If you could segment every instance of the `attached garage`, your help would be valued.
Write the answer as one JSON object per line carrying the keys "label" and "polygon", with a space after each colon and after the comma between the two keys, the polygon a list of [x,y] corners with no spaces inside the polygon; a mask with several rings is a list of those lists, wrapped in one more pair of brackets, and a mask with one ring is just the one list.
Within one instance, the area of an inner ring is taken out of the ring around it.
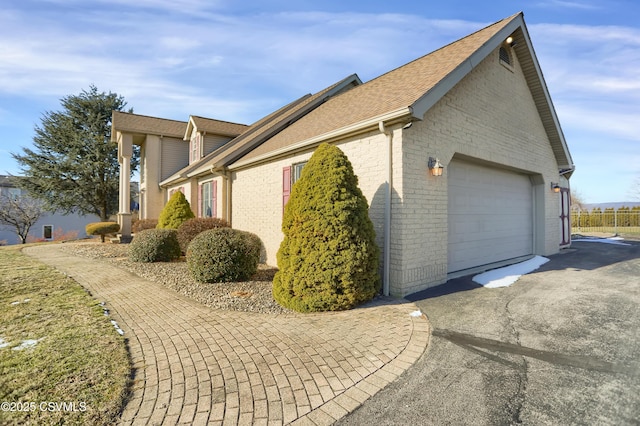
{"label": "attached garage", "polygon": [[453,159],[448,168],[448,272],[450,273],[532,254],[533,250],[533,195],[532,184],[529,176],[506,170]]}

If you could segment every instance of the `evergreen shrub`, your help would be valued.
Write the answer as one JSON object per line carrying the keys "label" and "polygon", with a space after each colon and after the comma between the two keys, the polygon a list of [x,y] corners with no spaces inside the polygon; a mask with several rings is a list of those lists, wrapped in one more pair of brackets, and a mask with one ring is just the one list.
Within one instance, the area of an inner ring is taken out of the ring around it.
{"label": "evergreen shrub", "polygon": [[120,225],[115,222],[94,222],[86,225],[85,230],[88,235],[100,235],[101,239],[101,242],[105,243],[105,236],[109,234],[114,234],[120,231]]}
{"label": "evergreen shrub", "polygon": [[172,229],[150,229],[141,231],[134,236],[129,248],[129,259],[135,262],[169,262],[179,258],[181,254],[180,247],[177,238],[177,231]]}
{"label": "evergreen shrub", "polygon": [[284,214],[282,228],[284,238],[277,253],[278,271],[274,277],[273,294],[276,301],[286,307],[300,312],[344,310],[370,300],[377,294],[380,288],[380,280],[378,275],[379,249],[375,242],[375,232],[368,214],[368,204],[360,189],[351,164],[343,152],[337,147],[321,143],[303,169],[300,178],[293,187]]}
{"label": "evergreen shrub", "polygon": [[158,221],[157,219],[139,219],[132,224],[132,231],[133,233],[137,233],[143,230],[150,229],[154,229],[157,227]]}
{"label": "evergreen shrub", "polygon": [[220,228],[204,231],[195,237],[188,246],[186,257],[188,268],[195,280],[201,282],[229,282],[246,280],[256,273],[260,255],[260,248],[261,244],[259,238],[254,234],[229,228]]}
{"label": "evergreen shrub", "polygon": [[222,219],[216,218],[193,218],[186,221],[179,226],[177,230],[177,235],[180,246],[183,253],[186,253],[189,244],[197,235],[206,230],[221,228],[228,228],[229,226],[228,222]]}
{"label": "evergreen shrub", "polygon": [[158,220],[157,229],[178,229],[179,226],[187,220],[195,217],[189,203],[182,192],[176,191],[171,197],[161,212]]}

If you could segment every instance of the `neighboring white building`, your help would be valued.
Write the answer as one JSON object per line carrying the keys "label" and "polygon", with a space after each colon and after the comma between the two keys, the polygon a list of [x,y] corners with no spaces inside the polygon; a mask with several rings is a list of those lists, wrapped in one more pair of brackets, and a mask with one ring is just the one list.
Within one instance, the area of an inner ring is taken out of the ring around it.
{"label": "neighboring white building", "polygon": [[[70,236],[76,234],[78,239],[86,237],[85,226],[89,223],[101,221],[99,217],[94,215],[83,216],[76,214],[71,214],[67,215],[56,213],[53,214],[47,213],[31,227],[29,234],[29,239],[38,240],[52,240],[57,236],[65,235]],[[14,186],[10,181],[9,176],[0,175],[0,196],[5,196],[18,197],[22,196],[22,191]],[[20,243],[20,239],[11,227],[4,226],[0,225],[0,241],[9,245]]]}
{"label": "neighboring white building", "polygon": [[575,168],[541,72],[523,17],[520,12],[365,83],[354,74],[313,95],[308,94],[248,126],[192,116],[186,123],[114,111],[112,137],[119,145],[121,169],[121,223],[124,236],[130,231],[127,185],[132,144],[141,145],[141,218],[156,218],[172,191],[183,191],[198,216],[224,217],[236,228],[257,233],[266,247],[266,262],[275,265],[275,256],[282,238],[281,225],[283,209],[300,170],[321,142],[333,143],[344,151],[353,165],[360,186],[369,203],[379,245],[385,294],[402,296],[445,282],[448,278],[540,255],[549,255],[570,244],[569,205],[569,178]]}

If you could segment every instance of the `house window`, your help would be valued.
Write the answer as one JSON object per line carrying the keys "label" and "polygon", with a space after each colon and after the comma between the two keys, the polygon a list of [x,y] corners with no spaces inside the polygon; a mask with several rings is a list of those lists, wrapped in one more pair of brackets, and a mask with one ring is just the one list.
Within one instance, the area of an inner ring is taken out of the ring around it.
{"label": "house window", "polygon": [[293,184],[298,181],[301,175],[302,170],[307,162],[301,162],[283,168],[283,186],[282,199],[283,211],[284,213],[284,208],[287,203],[288,202]]}
{"label": "house window", "polygon": [[299,180],[303,168],[306,164],[308,162],[303,162],[295,164],[292,167],[293,171],[292,176],[292,185]]}
{"label": "house window", "polygon": [[217,182],[213,181],[208,181],[200,185],[200,192],[199,215],[201,217],[217,217]]}
{"label": "house window", "polygon": [[192,136],[190,143],[190,161],[191,163],[196,161],[200,159],[200,153],[201,149],[200,145],[200,135],[201,134],[197,133],[196,134]]}
{"label": "house window", "polygon": [[43,228],[43,239],[48,240],[53,240],[53,225],[44,225]]}

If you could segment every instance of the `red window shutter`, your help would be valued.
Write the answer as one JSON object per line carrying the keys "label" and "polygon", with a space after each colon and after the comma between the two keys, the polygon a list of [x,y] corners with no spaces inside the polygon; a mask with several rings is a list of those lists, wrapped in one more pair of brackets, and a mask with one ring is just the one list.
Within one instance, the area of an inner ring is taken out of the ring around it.
{"label": "red window shutter", "polygon": [[212,217],[216,218],[217,216],[217,181],[213,181],[211,187],[212,195],[211,193],[212,205]]}
{"label": "red window shutter", "polygon": [[287,203],[288,202],[291,190],[291,168],[292,167],[288,166],[283,168],[283,213],[284,211],[284,207]]}
{"label": "red window shutter", "polygon": [[198,208],[197,207],[198,212],[197,215],[198,217],[202,217],[202,205],[203,195],[202,193],[203,189],[203,185],[198,185],[198,198],[197,202]]}

